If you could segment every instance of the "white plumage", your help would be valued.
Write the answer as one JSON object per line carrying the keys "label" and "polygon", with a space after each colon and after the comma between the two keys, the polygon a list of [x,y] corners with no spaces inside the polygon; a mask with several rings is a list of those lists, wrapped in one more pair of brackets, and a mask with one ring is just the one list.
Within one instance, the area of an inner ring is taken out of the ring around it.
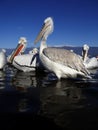
{"label": "white plumage", "polygon": [[16,56],[15,57],[13,61],[13,66],[17,68],[17,69],[22,71],[25,72],[35,71],[37,67],[41,66],[38,64],[40,64],[39,59],[38,50],[39,49],[35,48],[33,50],[28,53],[30,54],[24,54]]}
{"label": "white plumage", "polygon": [[98,61],[97,57],[95,57],[89,58],[88,56],[89,46],[86,44],[84,44],[83,48],[82,53],[84,64],[87,69],[94,69],[98,68]]}
{"label": "white plumage", "polygon": [[4,49],[3,48],[0,52],[0,69],[3,69],[7,62],[7,58],[5,52],[6,54],[6,50]]}
{"label": "white plumage", "polygon": [[53,21],[51,17],[47,17],[49,18],[45,19],[43,27],[40,32],[35,41],[36,44],[40,39],[41,41],[40,49],[39,56],[40,54],[40,59],[45,68],[51,72],[52,72],[56,75],[58,79],[65,78],[77,78],[77,76],[88,77],[90,78],[88,70],[86,69],[81,58],[76,54],[75,53],[68,50],[57,48],[47,47],[47,44],[46,43],[48,35],[52,33],[53,31],[54,26]]}

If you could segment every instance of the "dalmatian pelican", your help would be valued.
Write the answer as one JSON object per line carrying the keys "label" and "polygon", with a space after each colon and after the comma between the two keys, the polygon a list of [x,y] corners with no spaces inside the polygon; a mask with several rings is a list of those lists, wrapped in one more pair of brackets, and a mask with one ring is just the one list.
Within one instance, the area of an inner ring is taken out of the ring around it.
{"label": "dalmatian pelican", "polygon": [[85,45],[84,43],[82,51],[82,55],[85,67],[90,70],[93,69],[94,69],[98,68],[98,61],[97,57],[93,57],[89,58],[88,55],[89,47],[86,43]]}
{"label": "dalmatian pelican", "polygon": [[26,54],[27,53],[23,54],[25,50],[27,45],[27,41],[25,37],[20,37],[18,44],[16,48],[12,53],[13,54],[9,55],[7,59],[8,63],[10,63],[12,65],[18,70],[25,72],[35,71],[37,67],[38,69],[40,65],[38,53],[38,49],[37,48],[33,48],[30,52]]}
{"label": "dalmatian pelican", "polygon": [[44,24],[40,32],[36,38],[34,42],[35,44],[41,40],[39,55],[41,61],[44,67],[50,72],[51,72],[55,74],[58,80],[60,80],[62,78],[77,78],[78,76],[82,78],[82,77],[85,78],[91,78],[89,71],[86,69],[83,63],[83,61],[76,53],[69,51],[71,50],[59,49],[61,48],[48,47],[46,43],[47,39],[50,33],[51,34],[53,31],[54,27],[54,23],[52,18],[50,17],[49,17],[44,20]]}

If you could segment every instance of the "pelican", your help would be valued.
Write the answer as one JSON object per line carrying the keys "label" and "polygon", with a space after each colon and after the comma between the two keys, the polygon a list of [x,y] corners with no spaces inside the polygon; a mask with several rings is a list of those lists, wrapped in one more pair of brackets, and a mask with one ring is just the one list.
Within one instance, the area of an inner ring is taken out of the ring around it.
{"label": "pelican", "polygon": [[59,81],[62,78],[77,78],[78,76],[80,77],[87,78],[91,78],[89,71],[86,69],[83,63],[83,59],[82,61],[81,59],[78,55],[73,52],[72,52],[69,50],[62,49],[58,48],[47,47],[47,46],[46,42],[49,35],[50,34],[53,32],[54,26],[53,19],[50,17],[49,17],[45,19],[44,24],[40,32],[34,42],[35,43],[39,42],[41,40],[40,50],[39,55],[41,61],[44,67],[51,72],[53,72],[56,76]]}
{"label": "pelican", "polygon": [[14,51],[13,50],[12,54],[7,57],[7,62],[11,64],[13,64],[13,61],[15,57],[16,56],[24,53],[25,50],[27,45],[27,41],[25,37],[20,37],[18,44]]}
{"label": "pelican", "polygon": [[24,54],[16,56],[15,57],[13,61],[13,66],[19,70],[24,71],[22,72],[26,72],[35,71],[37,67],[38,69],[41,65],[39,59],[39,50],[36,48],[32,48],[34,49],[27,54]]}
{"label": "pelican", "polygon": [[7,58],[5,52],[6,54],[6,50],[4,49],[3,48],[0,52],[0,70],[4,69],[5,66],[7,62]]}
{"label": "pelican", "polygon": [[22,37],[21,37],[15,50],[16,51],[11,52],[13,53],[8,57],[8,63],[10,63],[17,69],[21,71],[26,72],[35,71],[37,68],[38,70],[40,65],[40,70],[42,66],[39,60],[39,57],[38,52],[39,52],[37,48],[32,48],[34,49],[28,52],[30,53],[26,54],[23,54],[23,53],[25,50],[27,42],[26,38]]}
{"label": "pelican", "polygon": [[88,69],[94,69],[98,68],[98,61],[97,57],[95,57],[89,58],[88,56],[89,46],[86,44],[83,45],[82,55],[85,67]]}

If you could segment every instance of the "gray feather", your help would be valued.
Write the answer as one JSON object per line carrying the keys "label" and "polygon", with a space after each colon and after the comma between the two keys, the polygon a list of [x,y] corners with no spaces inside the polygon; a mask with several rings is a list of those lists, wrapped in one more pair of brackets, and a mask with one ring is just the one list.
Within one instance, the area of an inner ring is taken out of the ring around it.
{"label": "gray feather", "polygon": [[54,48],[48,47],[49,48],[45,48],[43,51],[43,52],[45,55],[46,56],[51,60],[53,61],[69,67],[74,69],[78,71],[80,71],[86,74],[89,74],[83,63],[82,59],[76,54],[73,52],[72,52],[69,50],[62,49],[58,48]]}

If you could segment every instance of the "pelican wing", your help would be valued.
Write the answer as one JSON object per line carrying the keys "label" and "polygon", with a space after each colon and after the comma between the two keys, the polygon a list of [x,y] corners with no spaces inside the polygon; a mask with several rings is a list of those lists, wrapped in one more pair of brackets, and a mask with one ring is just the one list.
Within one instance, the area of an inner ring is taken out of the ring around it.
{"label": "pelican wing", "polygon": [[51,60],[57,63],[59,63],[63,65],[67,66],[78,71],[80,71],[86,74],[90,74],[89,73],[86,69],[82,61],[79,56],[75,54],[75,53],[68,50],[58,48],[54,48],[48,47],[49,48],[45,48],[43,51],[43,52],[45,55],[46,56]]}

